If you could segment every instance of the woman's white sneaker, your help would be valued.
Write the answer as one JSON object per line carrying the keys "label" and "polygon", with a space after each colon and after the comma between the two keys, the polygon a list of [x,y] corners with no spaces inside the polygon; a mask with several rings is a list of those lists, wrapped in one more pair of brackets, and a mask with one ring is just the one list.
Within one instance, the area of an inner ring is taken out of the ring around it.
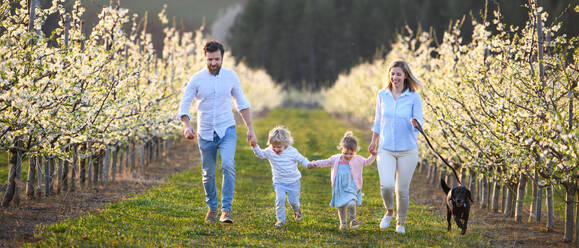
{"label": "woman's white sneaker", "polygon": [[400,225],[397,225],[396,228],[396,233],[403,234],[405,233],[405,229],[404,226]]}
{"label": "woman's white sneaker", "polygon": [[383,230],[388,228],[390,224],[391,220],[393,216],[390,216],[385,214],[383,218],[381,220],[380,225],[380,229]]}

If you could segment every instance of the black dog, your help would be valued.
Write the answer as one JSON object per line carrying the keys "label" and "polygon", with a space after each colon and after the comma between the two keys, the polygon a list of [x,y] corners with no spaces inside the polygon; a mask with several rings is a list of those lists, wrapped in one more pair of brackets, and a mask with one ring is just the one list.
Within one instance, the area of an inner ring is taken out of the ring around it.
{"label": "black dog", "polygon": [[444,192],[447,196],[446,200],[447,216],[448,227],[447,230],[450,231],[451,229],[451,216],[453,216],[456,223],[462,230],[461,234],[465,234],[467,228],[467,224],[469,217],[470,207],[470,203],[473,202],[470,190],[465,187],[461,185],[457,186],[452,189],[445,183],[444,179],[441,179],[441,186]]}

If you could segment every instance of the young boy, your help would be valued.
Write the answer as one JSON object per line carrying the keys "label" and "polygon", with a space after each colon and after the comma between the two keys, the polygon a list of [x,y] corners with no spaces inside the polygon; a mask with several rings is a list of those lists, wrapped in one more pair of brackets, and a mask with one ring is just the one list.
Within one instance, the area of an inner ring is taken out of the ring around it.
{"label": "young boy", "polygon": [[300,194],[300,181],[301,175],[298,169],[297,163],[301,164],[305,167],[310,161],[300,154],[296,148],[292,147],[293,141],[290,131],[281,127],[276,127],[269,132],[268,147],[262,151],[257,143],[253,148],[255,155],[260,158],[269,160],[272,170],[273,177],[272,177],[274,189],[276,193],[276,215],[277,221],[275,224],[276,227],[282,227],[285,223],[285,202],[286,194],[294,213],[294,217],[296,221],[300,221],[302,217],[299,200]]}

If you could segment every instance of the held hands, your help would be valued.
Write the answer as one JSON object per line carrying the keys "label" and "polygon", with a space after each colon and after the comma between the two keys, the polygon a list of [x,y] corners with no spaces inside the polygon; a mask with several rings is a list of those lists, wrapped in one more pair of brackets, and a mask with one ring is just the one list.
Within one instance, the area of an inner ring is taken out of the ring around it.
{"label": "held hands", "polygon": [[247,135],[247,139],[250,144],[252,147],[256,147],[257,143],[257,139],[255,134],[253,130],[251,129],[249,129]]}
{"label": "held hands", "polygon": [[308,163],[310,164],[307,164],[306,168],[307,166],[307,169],[311,169],[315,167],[312,163]]}
{"label": "held hands", "polygon": [[373,139],[370,144],[368,148],[369,153],[370,153],[375,156],[376,156],[377,152],[376,154],[376,143],[374,139]]}

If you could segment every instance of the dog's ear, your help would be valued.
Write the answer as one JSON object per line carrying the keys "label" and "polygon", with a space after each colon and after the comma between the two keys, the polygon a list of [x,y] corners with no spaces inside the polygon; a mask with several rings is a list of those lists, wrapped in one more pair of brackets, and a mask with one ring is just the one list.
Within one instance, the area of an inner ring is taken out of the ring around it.
{"label": "dog's ear", "polygon": [[470,203],[474,202],[471,196],[471,191],[469,190],[467,190],[467,195],[468,199],[472,202]]}

